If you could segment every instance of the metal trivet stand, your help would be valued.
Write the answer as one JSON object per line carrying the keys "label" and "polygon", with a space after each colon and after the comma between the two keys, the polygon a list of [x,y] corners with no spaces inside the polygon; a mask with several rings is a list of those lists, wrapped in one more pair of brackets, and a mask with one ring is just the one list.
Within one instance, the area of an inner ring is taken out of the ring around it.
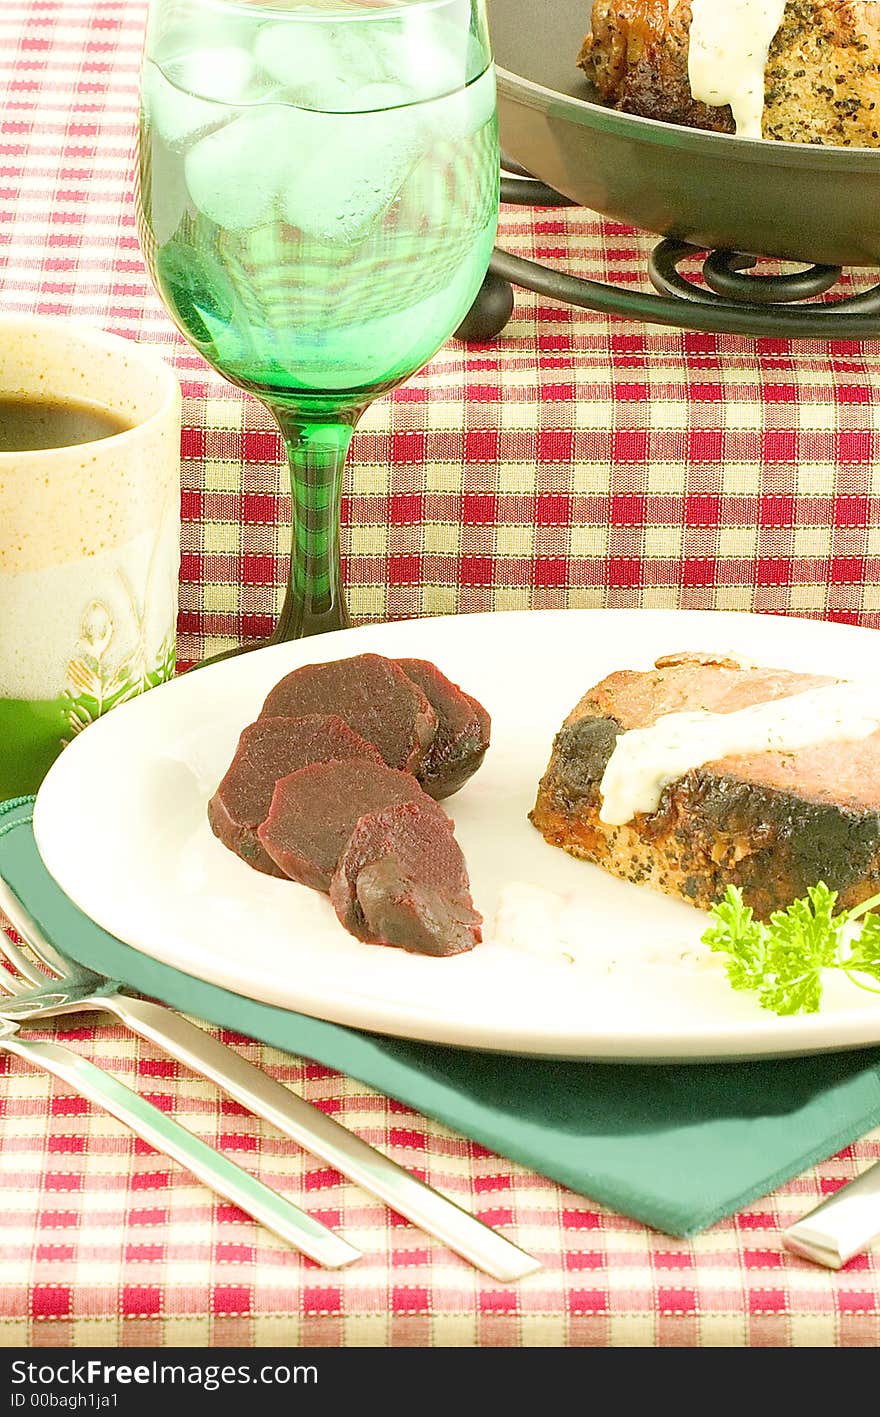
{"label": "metal trivet stand", "polygon": [[[652,251],[648,271],[657,296],[573,276],[495,248],[483,286],[456,335],[466,342],[489,342],[501,333],[512,315],[514,284],[560,302],[626,318],[703,332],[784,338],[863,339],[880,336],[880,284],[863,293],[811,305],[797,305],[828,292],[841,279],[841,267],[814,264],[804,271],[781,275],[747,275],[757,264],[757,257],[733,251],[711,251],[703,260],[702,273],[709,290],[695,284],[678,270],[685,259],[703,254],[700,248],[666,237]],[[501,201],[509,205],[560,207],[577,205],[505,157],[501,180]]]}

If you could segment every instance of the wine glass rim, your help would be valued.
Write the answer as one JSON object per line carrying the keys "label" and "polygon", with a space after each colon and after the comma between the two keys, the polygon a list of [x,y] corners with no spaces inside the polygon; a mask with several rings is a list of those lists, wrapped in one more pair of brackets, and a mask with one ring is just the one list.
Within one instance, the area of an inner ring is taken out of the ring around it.
{"label": "wine glass rim", "polygon": [[250,16],[308,23],[346,22],[369,23],[414,10],[440,10],[454,4],[460,4],[462,0],[386,0],[372,8],[353,10],[347,7],[344,0],[339,0],[339,4],[311,11],[296,7],[298,0],[291,0],[291,9],[280,8],[269,0],[197,0],[204,8]]}

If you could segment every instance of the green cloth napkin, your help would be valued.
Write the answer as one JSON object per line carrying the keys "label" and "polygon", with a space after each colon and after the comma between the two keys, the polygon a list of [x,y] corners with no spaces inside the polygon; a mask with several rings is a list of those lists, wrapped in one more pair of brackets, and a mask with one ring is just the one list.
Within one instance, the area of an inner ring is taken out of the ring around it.
{"label": "green cloth napkin", "polygon": [[453,1129],[617,1211],[673,1235],[688,1236],[733,1213],[880,1124],[880,1049],[762,1062],[646,1066],[537,1060],[420,1044],[355,1031],[243,998],[150,959],[107,934],[75,907],[49,876],[37,851],[31,827],[32,801],[0,804],[0,872],[63,953],[173,1007],[341,1071],[447,1124]]}

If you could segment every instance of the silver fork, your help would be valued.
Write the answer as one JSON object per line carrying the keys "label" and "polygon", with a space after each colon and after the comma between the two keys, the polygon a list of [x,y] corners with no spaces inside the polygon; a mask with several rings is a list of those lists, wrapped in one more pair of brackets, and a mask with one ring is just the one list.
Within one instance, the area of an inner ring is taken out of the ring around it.
{"label": "silver fork", "polygon": [[361,1186],[492,1277],[510,1283],[541,1268],[538,1261],[331,1118],[173,1010],[123,991],[123,986],[65,959],[7,883],[0,877],[0,905],[33,955],[53,977],[42,971],[0,931],[0,951],[37,988],[0,1003],[0,1017],[17,1020],[46,1019],[60,1014],[93,1010],[109,1012],[139,1036],[155,1044],[189,1068],[209,1079],[254,1113],[269,1121],[281,1132]]}

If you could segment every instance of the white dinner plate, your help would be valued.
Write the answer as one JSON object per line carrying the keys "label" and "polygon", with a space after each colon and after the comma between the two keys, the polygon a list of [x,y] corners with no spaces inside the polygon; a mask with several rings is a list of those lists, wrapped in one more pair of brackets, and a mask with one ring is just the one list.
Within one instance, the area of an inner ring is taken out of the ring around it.
{"label": "white dinner plate", "polygon": [[[39,793],[35,814],[36,841],[49,872],[79,907],[118,939],[186,973],[255,999],[335,1022],[419,1040],[547,1056],[644,1060],[715,1059],[838,1049],[880,1042],[880,999],[833,975],[819,1015],[778,1018],[728,986],[721,963],[699,944],[708,917],[683,903],[623,882],[546,844],[527,818],[558,727],[585,690],[614,668],[648,668],[658,655],[684,649],[720,650],[771,665],[850,676],[875,675],[880,639],[876,631],[814,621],[716,612],[584,611],[483,614],[371,626],[253,652],[180,678],[116,710],[85,731],[59,758]],[[475,902],[485,918],[485,942],[468,954],[440,960],[358,942],[341,928],[326,896],[253,871],[213,838],[205,807],[232,757],[240,731],[257,716],[267,691],[293,667],[366,651],[428,658],[484,703],[493,716],[492,745],[480,773],[446,804],[468,863]]]}

